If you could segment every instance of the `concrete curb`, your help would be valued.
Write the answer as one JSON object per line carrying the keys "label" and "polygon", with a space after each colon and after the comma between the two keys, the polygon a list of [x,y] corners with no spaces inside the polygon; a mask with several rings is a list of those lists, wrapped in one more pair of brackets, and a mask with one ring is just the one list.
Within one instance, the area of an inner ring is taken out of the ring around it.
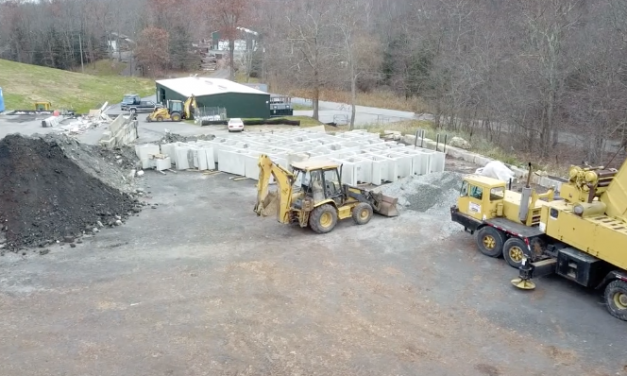
{"label": "concrete curb", "polygon": [[[437,147],[437,149],[452,157],[476,164],[479,168],[494,160],[494,159],[478,154],[459,148],[447,145],[446,149],[441,142]],[[531,178],[531,182],[547,188],[554,187],[557,192],[560,192],[561,186],[567,180],[560,180],[546,176],[540,176],[536,174],[532,174]],[[517,180],[520,181],[527,179],[527,171],[518,167],[506,164],[515,174]],[[402,142],[409,145],[414,145],[416,142],[416,135],[406,135],[402,137]],[[424,140],[424,147],[436,149],[436,142],[426,138]],[[418,146],[422,140],[418,139]]]}

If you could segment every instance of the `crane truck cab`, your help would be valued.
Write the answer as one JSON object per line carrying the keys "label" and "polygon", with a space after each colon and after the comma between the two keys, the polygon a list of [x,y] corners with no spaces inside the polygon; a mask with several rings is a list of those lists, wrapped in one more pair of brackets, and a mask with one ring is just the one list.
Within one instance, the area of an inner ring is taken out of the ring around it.
{"label": "crane truck cab", "polygon": [[543,194],[537,194],[529,185],[529,174],[526,186],[520,194],[507,189],[505,182],[481,176],[468,176],[464,178],[457,203],[450,208],[452,221],[461,224],[468,233],[475,234],[477,246],[481,253],[491,257],[503,257],[510,266],[519,269],[518,277],[511,281],[517,288],[530,290],[536,286],[530,279],[552,274],[556,274],[586,287],[604,290],[605,304],[610,314],[627,322],[627,169],[624,164],[619,171],[612,169],[570,167],[569,181],[563,184],[560,191],[560,198],[556,198],[553,189]]}
{"label": "crane truck cab", "polygon": [[[396,207],[397,199],[386,196],[382,194],[343,184],[341,178],[341,165],[331,161],[319,160],[309,160],[291,163],[288,170],[275,163],[266,155],[261,155],[258,162],[260,173],[258,184],[258,199],[253,211],[259,216],[266,216],[274,213],[281,224],[297,224],[301,227],[309,227],[315,232],[320,234],[332,231],[341,219],[351,218],[359,225],[368,224],[374,212],[390,218],[399,214]],[[272,192],[268,190],[271,175],[277,184],[277,190]]]}

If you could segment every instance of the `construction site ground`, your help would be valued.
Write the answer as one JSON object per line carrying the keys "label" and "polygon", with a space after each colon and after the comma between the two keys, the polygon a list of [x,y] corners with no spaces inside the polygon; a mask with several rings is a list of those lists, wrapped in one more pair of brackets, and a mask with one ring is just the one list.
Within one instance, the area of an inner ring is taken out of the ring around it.
{"label": "construction site ground", "polygon": [[[159,173],[149,171],[139,180],[151,205],[123,225],[105,229],[72,248],[62,244],[47,247],[50,252],[42,256],[28,249],[27,255],[7,253],[0,261],[0,375],[389,375],[627,375],[624,341],[625,324],[607,314],[599,295],[556,277],[539,279],[536,292],[521,292],[509,284],[518,273],[501,259],[486,258],[477,251],[472,237],[450,222],[446,209],[425,212],[405,210],[396,218],[375,217],[367,226],[357,226],[348,219],[327,235],[315,235],[309,230],[280,224],[273,218],[258,218],[253,212],[256,192],[254,180],[234,180],[227,174],[209,175],[197,172]],[[477,167],[449,160],[448,168],[469,173]]]}

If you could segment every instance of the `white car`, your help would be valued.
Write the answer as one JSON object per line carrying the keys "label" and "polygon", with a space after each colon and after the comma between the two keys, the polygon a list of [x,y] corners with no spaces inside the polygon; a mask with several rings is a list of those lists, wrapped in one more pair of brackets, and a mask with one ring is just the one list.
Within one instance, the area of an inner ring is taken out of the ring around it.
{"label": "white car", "polygon": [[227,127],[229,132],[236,131],[240,131],[240,132],[244,130],[244,124],[242,119],[240,118],[232,118],[230,119],[229,119]]}

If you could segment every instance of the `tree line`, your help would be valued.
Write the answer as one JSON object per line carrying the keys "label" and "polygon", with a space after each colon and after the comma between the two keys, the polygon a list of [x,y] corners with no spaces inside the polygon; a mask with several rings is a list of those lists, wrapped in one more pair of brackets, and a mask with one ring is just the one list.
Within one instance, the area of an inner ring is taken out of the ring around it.
{"label": "tree line", "polygon": [[560,145],[576,140],[583,150],[582,158],[592,163],[602,163],[607,156],[603,151],[607,140],[627,140],[627,2],[620,0],[251,0],[49,0],[37,3],[12,1],[0,2],[0,56],[18,61],[67,69],[79,65],[82,49],[84,61],[95,61],[106,56],[108,34],[118,32],[128,35],[137,42],[134,52],[146,73],[162,74],[171,70],[191,70],[199,59],[190,48],[192,42],[209,38],[212,31],[219,30],[233,48],[238,25],[260,32],[259,48],[252,68],[263,80],[284,88],[307,88],[311,94],[315,114],[322,90],[344,90],[352,93],[353,99],[364,91],[386,91],[396,93],[400,102],[419,98],[427,105],[438,127],[484,137],[522,152],[532,153],[544,159],[557,158]]}

